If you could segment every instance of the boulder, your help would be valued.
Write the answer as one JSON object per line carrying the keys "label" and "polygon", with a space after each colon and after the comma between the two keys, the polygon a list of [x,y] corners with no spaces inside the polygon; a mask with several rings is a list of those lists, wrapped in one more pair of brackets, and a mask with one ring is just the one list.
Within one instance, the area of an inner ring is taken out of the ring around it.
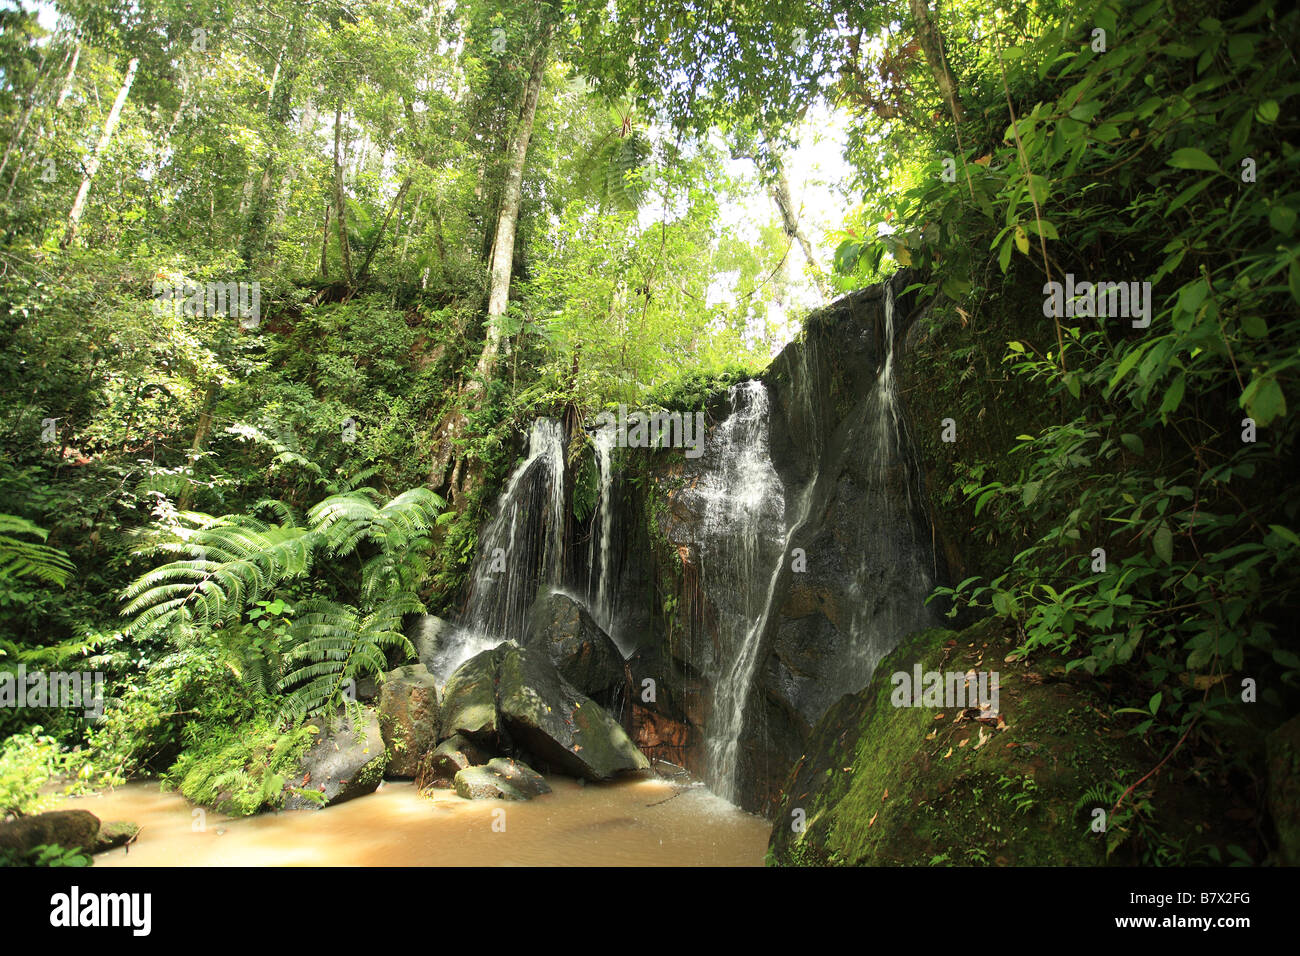
{"label": "boulder", "polygon": [[126,845],[136,838],[141,828],[135,823],[123,821],[104,822],[100,827],[93,852],[98,853]]}
{"label": "boulder", "polygon": [[530,798],[551,792],[551,788],[543,776],[525,764],[512,759],[498,757],[489,761],[486,768],[500,777],[521,793]]}
{"label": "boulder", "polygon": [[390,778],[414,778],[422,756],[437,744],[439,717],[439,706],[436,682],[422,663],[396,668],[386,675],[379,695],[378,710],[382,736],[390,757],[386,772]]}
{"label": "boulder", "polygon": [[625,697],[628,677],[623,657],[618,648],[582,605],[563,593],[554,592],[539,597],[530,612],[524,646],[545,653],[566,680],[578,690],[608,708],[619,709]]}
{"label": "boulder", "polygon": [[522,800],[529,799],[504,778],[485,767],[470,767],[458,772],[454,779],[454,788],[458,796],[468,800],[489,799]]}
{"label": "boulder", "polygon": [[450,787],[456,774],[461,770],[488,762],[490,756],[465,736],[456,734],[422,756],[415,776],[417,787],[422,789]]}
{"label": "boulder", "polygon": [[496,704],[497,690],[501,653],[499,647],[481,652],[463,663],[449,678],[443,691],[441,732],[441,738],[446,739],[459,733],[489,747],[495,746],[499,733]]}
{"label": "boulder", "polygon": [[508,643],[494,649],[500,660],[498,667],[498,710],[502,724],[514,742],[527,751],[541,764],[574,776],[596,781],[609,779],[618,773],[649,768],[648,760],[633,744],[624,730],[605,710],[566,681],[546,655]]}
{"label": "boulder", "polygon": [[[373,792],[381,781],[388,756],[376,711],[363,708],[358,719],[345,710],[336,715],[332,721],[326,722],[318,718],[308,722],[318,729],[318,736],[301,759],[297,772],[287,784],[291,789],[284,806],[289,810],[316,808],[332,805]],[[321,798],[309,797],[292,791],[296,789],[313,790],[321,794]]]}
{"label": "boulder", "polygon": [[89,853],[94,852],[101,824],[96,816],[86,810],[58,810],[45,812],[0,823],[0,852],[9,851],[17,855],[24,855],[39,845],[57,845],[66,849],[78,849]]}

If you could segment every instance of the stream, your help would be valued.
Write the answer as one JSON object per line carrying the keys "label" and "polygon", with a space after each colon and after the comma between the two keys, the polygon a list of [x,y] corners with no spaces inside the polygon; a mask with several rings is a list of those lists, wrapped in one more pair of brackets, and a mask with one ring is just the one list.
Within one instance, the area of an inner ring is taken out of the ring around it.
{"label": "stream", "polygon": [[166,866],[507,866],[762,866],[771,824],[728,804],[700,785],[678,787],[657,778],[584,786],[569,778],[548,777],[553,792],[526,802],[465,801],[447,789],[420,796],[411,782],[385,782],[377,792],[326,809],[272,813],[231,819],[211,811],[200,816],[180,793],[161,791],[156,781],[137,781],[104,793],[62,799],[56,809],[87,809],[104,821],[130,820],[143,827],[134,844],[96,855],[95,867]]}

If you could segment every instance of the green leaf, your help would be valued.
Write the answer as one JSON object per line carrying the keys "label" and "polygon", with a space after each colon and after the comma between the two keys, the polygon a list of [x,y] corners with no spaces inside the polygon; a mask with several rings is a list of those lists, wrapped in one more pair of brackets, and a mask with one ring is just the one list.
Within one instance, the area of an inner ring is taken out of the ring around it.
{"label": "green leaf", "polygon": [[1260,380],[1247,404],[1248,414],[1261,426],[1267,425],[1286,411],[1286,405],[1283,391],[1275,378],[1270,376]]}
{"label": "green leaf", "polygon": [[1130,433],[1125,433],[1120,436],[1122,442],[1129,451],[1135,455],[1140,456],[1144,455],[1144,446],[1141,439],[1138,435]]}
{"label": "green leaf", "polygon": [[1200,149],[1188,147],[1176,150],[1168,162],[1172,166],[1178,168],[1218,172],[1219,168],[1209,155]]}
{"label": "green leaf", "polygon": [[1289,543],[1296,546],[1300,546],[1300,537],[1289,529],[1283,526],[1273,524],[1269,525],[1270,530]]}
{"label": "green leaf", "polygon": [[1297,215],[1293,209],[1283,205],[1274,205],[1269,211],[1269,223],[1276,231],[1289,236],[1294,231]]}
{"label": "green leaf", "polygon": [[1153,547],[1156,554],[1167,564],[1171,564],[1173,559],[1172,534],[1168,526],[1162,523],[1156,531],[1153,537]]}
{"label": "green leaf", "polygon": [[1270,124],[1274,123],[1278,118],[1280,111],[1278,103],[1273,99],[1262,101],[1256,111],[1256,116],[1260,121]]}
{"label": "green leaf", "polygon": [[1185,373],[1180,372],[1165,393],[1160,409],[1160,413],[1165,416],[1176,411],[1180,404],[1184,395],[1186,380]]}

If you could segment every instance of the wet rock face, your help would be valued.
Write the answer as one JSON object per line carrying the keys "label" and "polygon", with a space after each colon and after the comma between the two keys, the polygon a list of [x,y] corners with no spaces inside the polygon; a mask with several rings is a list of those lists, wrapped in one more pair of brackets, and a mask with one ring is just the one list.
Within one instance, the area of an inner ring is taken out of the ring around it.
{"label": "wet rock face", "polygon": [[288,782],[287,786],[318,791],[322,798],[316,799],[293,793],[286,797],[285,808],[289,810],[317,808],[336,804],[376,791],[388,758],[377,712],[365,707],[357,720],[347,711],[337,714],[328,722],[318,718],[308,722],[320,730],[315,741],[302,758],[297,772]]}
{"label": "wet rock face", "polygon": [[[849,295],[808,319],[803,337],[783,350],[762,377],[766,400],[764,433],[739,437],[731,453],[685,460],[680,454],[659,453],[652,467],[652,488],[641,512],[654,516],[652,534],[668,545],[655,550],[658,564],[623,579],[626,593],[654,591],[656,581],[675,580],[675,620],[655,619],[656,649],[671,656],[677,670],[706,680],[709,699],[692,717],[680,701],[659,706],[637,723],[639,737],[686,749],[676,761],[696,768],[708,761],[706,739],[718,730],[719,710],[741,698],[744,710],[734,755],[735,800],[748,809],[771,813],[789,767],[799,758],[814,724],[834,701],[865,686],[876,664],[906,634],[935,622],[923,599],[948,575],[942,559],[933,552],[931,524],[925,511],[924,479],[893,370],[903,361],[904,340],[920,304],[902,291],[911,279],[899,273],[888,293],[883,284]],[[774,512],[756,505],[749,527],[733,528],[730,541],[710,516],[710,489],[734,487],[737,457],[762,441],[766,453],[746,474],[767,468],[772,474],[752,483],[757,496],[778,489]],[[735,659],[748,641],[757,641],[746,694],[717,699]],[[757,590],[743,596],[720,584],[716,554],[744,555],[749,565],[731,577],[756,581]],[[709,406],[712,442],[732,411],[723,394]],[[762,632],[746,636],[743,622],[760,619]]]}

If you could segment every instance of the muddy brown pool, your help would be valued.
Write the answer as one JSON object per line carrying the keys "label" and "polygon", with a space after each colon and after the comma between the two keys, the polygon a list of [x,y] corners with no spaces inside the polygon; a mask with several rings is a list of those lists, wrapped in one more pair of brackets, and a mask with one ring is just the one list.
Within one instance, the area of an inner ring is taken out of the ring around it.
{"label": "muddy brown pool", "polygon": [[701,786],[681,787],[656,779],[583,786],[567,778],[548,778],[554,792],[526,802],[467,801],[446,790],[421,796],[410,782],[386,782],[378,792],[329,808],[233,818],[195,808],[178,793],[162,791],[156,782],[135,782],[95,795],[62,798],[59,809],[85,808],[104,820],[131,820],[143,828],[133,845],[95,856],[95,866],[517,866],[540,865],[649,866],[762,866],[771,823],[739,810]]}

